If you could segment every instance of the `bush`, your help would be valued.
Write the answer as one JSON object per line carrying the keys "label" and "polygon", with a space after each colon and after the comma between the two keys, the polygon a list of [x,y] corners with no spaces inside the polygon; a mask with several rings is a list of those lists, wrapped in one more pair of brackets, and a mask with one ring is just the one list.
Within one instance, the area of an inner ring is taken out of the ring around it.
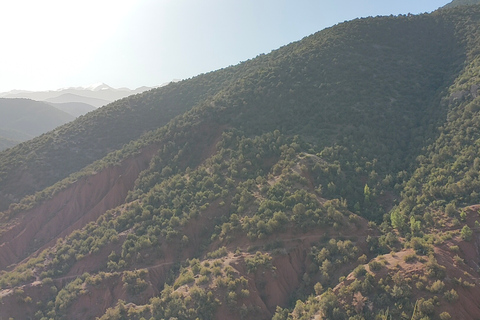
{"label": "bush", "polygon": [[448,248],[453,252],[459,252],[459,247],[457,245],[453,245]]}
{"label": "bush", "polygon": [[372,260],[368,265],[371,271],[376,271],[380,270],[383,266],[383,263],[380,262],[375,260]]}
{"label": "bush", "polygon": [[433,299],[424,300],[423,298],[418,301],[418,310],[423,313],[427,315],[430,315],[434,313],[434,304]]}
{"label": "bush", "polygon": [[228,252],[225,246],[223,246],[215,251],[209,252],[207,254],[207,258],[211,259],[215,259],[223,257],[227,255],[228,253]]}
{"label": "bush", "polygon": [[438,293],[442,291],[444,291],[443,290],[445,286],[444,282],[440,280],[436,280],[431,286],[427,288],[430,292],[434,293]]}
{"label": "bush", "polygon": [[419,282],[415,282],[417,283],[415,284],[417,289],[419,290],[423,290],[425,288],[425,284],[421,281],[417,281]]}
{"label": "bush", "polygon": [[445,212],[450,216],[452,216],[457,212],[455,204],[451,203],[447,204],[447,205],[445,209]]}
{"label": "bush", "polygon": [[403,260],[408,263],[413,262],[417,260],[417,255],[414,253],[410,253],[412,254],[408,254],[404,256]]}
{"label": "bush", "polygon": [[446,291],[444,295],[445,299],[450,302],[452,303],[458,300],[459,296],[455,289],[451,289],[450,291]]}
{"label": "bush", "polygon": [[174,284],[174,289],[176,289],[186,284],[194,282],[195,280],[194,276],[192,271],[188,269],[184,269],[181,273],[177,279]]}
{"label": "bush", "polygon": [[364,266],[362,265],[357,266],[353,271],[353,274],[358,278],[365,275],[366,274],[366,270]]}
{"label": "bush", "polygon": [[362,254],[358,259],[357,261],[362,264],[366,263],[367,259],[367,256],[364,254]]}
{"label": "bush", "polygon": [[147,276],[149,272],[145,269],[140,270],[130,271],[125,271],[123,275],[122,281],[124,282],[124,286],[131,295],[134,295],[139,293],[143,291],[148,287],[148,283],[144,280]]}
{"label": "bush", "polygon": [[271,265],[271,262],[272,258],[267,254],[262,254],[261,252],[257,251],[255,255],[253,257],[249,257],[245,258],[245,260],[248,272],[251,273],[255,272],[258,268],[263,266],[266,267]]}
{"label": "bush", "polygon": [[473,232],[466,224],[462,229],[461,232],[461,238],[466,241],[470,241],[472,240]]}

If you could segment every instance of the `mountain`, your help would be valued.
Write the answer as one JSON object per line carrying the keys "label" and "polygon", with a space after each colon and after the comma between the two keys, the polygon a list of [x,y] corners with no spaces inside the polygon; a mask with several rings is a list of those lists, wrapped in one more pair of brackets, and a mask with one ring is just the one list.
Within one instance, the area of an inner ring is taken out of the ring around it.
{"label": "mountain", "polygon": [[58,104],[73,103],[81,103],[93,106],[96,108],[100,107],[107,104],[111,102],[112,101],[107,100],[90,97],[83,96],[75,94],[70,93],[66,93],[58,96],[46,99],[44,101]]}
{"label": "mountain", "polygon": [[78,87],[66,88],[53,91],[29,91],[15,90],[8,92],[0,93],[0,97],[9,98],[23,98],[40,101],[47,101],[56,103],[79,102],[86,103],[98,107],[105,105],[116,100],[153,89],[149,87],[140,87],[133,90],[126,88],[115,89],[103,83],[99,83],[88,87]]}
{"label": "mountain", "polygon": [[3,150],[12,147],[17,144],[21,142],[20,141],[7,138],[0,136],[0,150]]}
{"label": "mountain", "polygon": [[51,105],[55,108],[74,116],[74,117],[78,117],[96,109],[94,106],[86,103],[78,102],[65,102],[63,103],[48,103]]}
{"label": "mountain", "polygon": [[0,119],[0,135],[3,139],[5,148],[40,135],[46,132],[70,121],[74,119],[74,117],[45,103],[26,99],[12,99],[0,98],[0,114],[2,115]]}
{"label": "mountain", "polygon": [[404,319],[476,319],[480,317],[480,282],[478,278],[480,159],[480,5],[437,10],[430,14],[364,18],[346,22],[242,63],[115,101],[41,136],[0,153],[0,295],[2,303],[0,317],[50,319]]}
{"label": "mountain", "polygon": [[450,8],[458,6],[468,5],[472,5],[479,4],[480,2],[479,0],[453,0],[453,1],[443,7],[444,8]]}

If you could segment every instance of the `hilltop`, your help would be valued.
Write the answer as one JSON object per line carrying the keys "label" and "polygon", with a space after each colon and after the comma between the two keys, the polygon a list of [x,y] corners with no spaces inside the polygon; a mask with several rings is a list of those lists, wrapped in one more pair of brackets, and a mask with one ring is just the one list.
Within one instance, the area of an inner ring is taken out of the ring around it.
{"label": "hilltop", "polygon": [[460,6],[427,14],[366,18],[345,22],[243,63],[118,100],[30,141],[0,153],[0,296],[3,304],[0,317],[50,319],[326,319],[477,319],[480,315],[478,268],[479,229],[480,107],[480,6]]}
{"label": "hilltop", "polygon": [[477,0],[453,0],[453,1],[444,6],[443,8],[452,8],[457,6],[474,5],[479,4],[480,2]]}

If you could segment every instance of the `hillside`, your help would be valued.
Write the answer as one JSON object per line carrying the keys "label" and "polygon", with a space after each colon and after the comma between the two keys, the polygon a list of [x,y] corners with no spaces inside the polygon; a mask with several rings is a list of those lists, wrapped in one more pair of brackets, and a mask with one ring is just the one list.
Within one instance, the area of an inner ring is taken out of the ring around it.
{"label": "hillside", "polygon": [[49,104],[58,109],[71,115],[75,117],[78,117],[96,109],[94,106],[86,103],[78,102],[74,102],[54,103],[50,102]]}
{"label": "hillside", "polygon": [[87,97],[71,93],[66,93],[61,95],[47,99],[45,99],[46,102],[58,104],[73,103],[71,102],[87,104],[95,107],[96,108],[103,106],[113,101],[90,97]]}
{"label": "hillside", "polygon": [[452,8],[457,6],[472,5],[478,4],[480,2],[477,0],[453,0],[453,1],[444,6],[443,8]]}
{"label": "hillside", "polygon": [[[5,142],[9,141],[6,147],[12,146],[19,143],[40,135],[70,121],[74,119],[73,116],[51,106],[45,103],[26,99],[12,99],[0,98],[0,136]],[[6,149],[2,147],[0,150]]]}
{"label": "hillside", "polygon": [[20,143],[20,141],[7,138],[0,136],[0,150],[3,150],[11,147],[19,143]]}
{"label": "hillside", "polygon": [[358,19],[329,28],[272,52],[233,66],[115,101],[37,138],[0,153],[0,300],[0,317],[48,319],[353,319],[477,319],[480,315],[478,268],[480,239],[479,195],[480,87],[480,6],[460,6],[427,14]]}

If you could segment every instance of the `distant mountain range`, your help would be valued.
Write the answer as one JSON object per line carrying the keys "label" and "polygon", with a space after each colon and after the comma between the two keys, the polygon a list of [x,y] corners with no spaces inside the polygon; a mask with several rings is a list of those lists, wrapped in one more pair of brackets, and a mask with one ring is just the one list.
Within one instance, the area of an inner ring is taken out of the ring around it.
{"label": "distant mountain range", "polygon": [[12,147],[19,143],[33,138],[39,135],[49,131],[78,117],[116,100],[152,89],[144,86],[133,90],[126,88],[115,89],[103,83],[85,87],[81,87],[67,88],[49,91],[34,91],[16,90],[0,93],[0,150]]}
{"label": "distant mountain range", "polygon": [[143,86],[133,90],[126,88],[113,88],[103,83],[98,84],[86,87],[74,87],[48,91],[35,91],[13,90],[8,92],[0,93],[0,97],[7,98],[23,98],[40,101],[45,101],[59,103],[76,102],[87,103],[97,108],[119,99],[126,97],[130,95],[140,93],[152,89],[152,87],[147,87]]}
{"label": "distant mountain range", "polygon": [[58,109],[74,116],[74,117],[78,117],[96,109],[92,104],[90,104],[82,102],[59,102],[62,100],[55,102],[54,102],[47,100],[45,102]]}

